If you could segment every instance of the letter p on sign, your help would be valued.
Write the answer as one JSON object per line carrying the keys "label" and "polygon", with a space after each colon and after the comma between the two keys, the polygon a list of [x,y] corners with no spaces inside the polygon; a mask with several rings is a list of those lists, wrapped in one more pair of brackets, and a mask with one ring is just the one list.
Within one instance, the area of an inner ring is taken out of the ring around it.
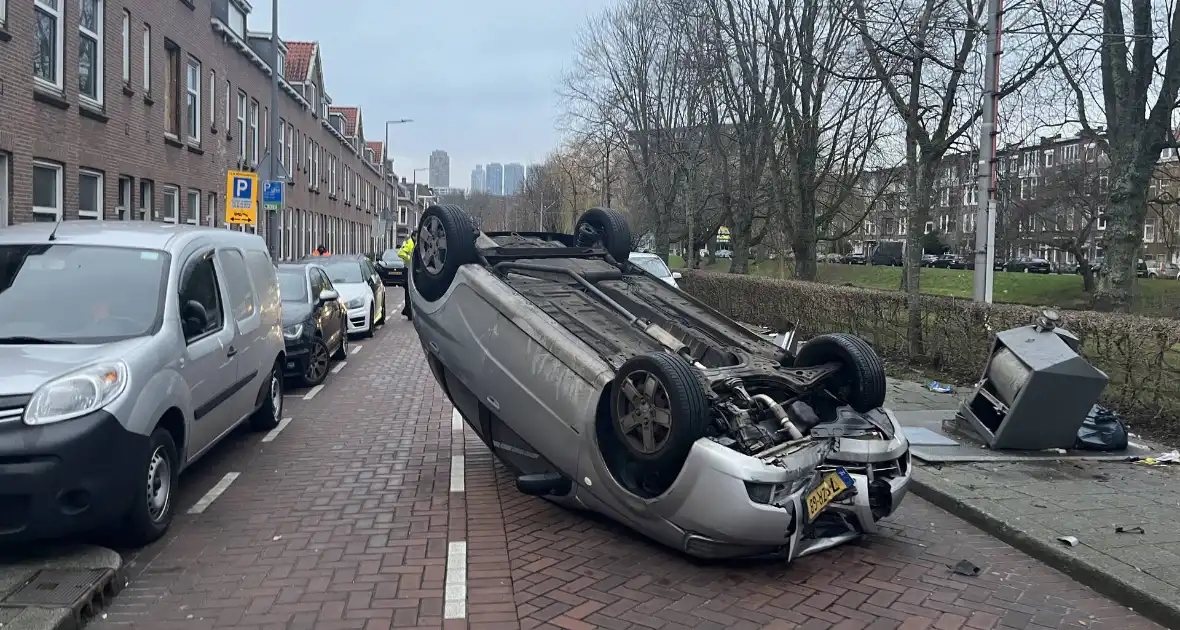
{"label": "letter p on sign", "polygon": [[237,197],[242,197],[248,195],[250,184],[249,180],[245,179],[236,179],[235,184],[236,188],[234,196]]}

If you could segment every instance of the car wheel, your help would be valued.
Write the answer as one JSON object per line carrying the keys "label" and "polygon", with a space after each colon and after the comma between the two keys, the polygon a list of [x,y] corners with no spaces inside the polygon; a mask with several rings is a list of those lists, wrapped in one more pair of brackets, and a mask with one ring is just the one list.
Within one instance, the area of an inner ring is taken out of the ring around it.
{"label": "car wheel", "polygon": [[123,520],[121,536],[127,544],[137,547],[145,546],[161,538],[170,526],[175,512],[173,498],[178,482],[179,465],[176,445],[170,433],[162,427],[158,427],[151,435],[145,461],[141,462],[141,476],[134,487],[134,498]]}
{"label": "car wheel", "polygon": [[414,287],[419,294],[428,301],[435,301],[442,297],[449,288],[460,266],[476,261],[477,253],[475,246],[476,229],[469,214],[455,205],[437,205],[429,207],[424,213],[419,224],[419,235],[413,250],[411,271],[414,275]]}
{"label": "car wheel", "polygon": [[327,376],[330,362],[328,349],[322,337],[313,340],[301,379],[305,386],[312,387],[323,383]]}
{"label": "car wheel", "polygon": [[597,207],[587,210],[578,220],[574,231],[579,247],[590,247],[600,243],[616,262],[626,262],[632,250],[632,234],[624,216],[619,212],[610,208]]}
{"label": "car wheel", "polygon": [[337,350],[333,353],[332,358],[338,360],[346,360],[348,357],[348,336],[346,333],[342,333],[341,337],[341,341]]}
{"label": "car wheel", "polygon": [[886,378],[884,365],[877,353],[866,341],[855,335],[844,333],[831,333],[808,340],[798,352],[793,365],[800,367],[811,367],[838,361],[843,367],[835,376],[833,392],[856,411],[862,413],[883,406],[886,396]]}
{"label": "car wheel", "polygon": [[613,432],[632,461],[646,473],[673,478],[679,473],[693,444],[705,435],[710,419],[706,393],[692,366],[682,357],[664,352],[632,357],[622,365],[613,382],[611,416]]}
{"label": "car wheel", "polygon": [[387,296],[383,294],[381,301],[380,313],[377,320],[383,327],[386,322],[387,308]]}
{"label": "car wheel", "polygon": [[283,382],[281,364],[276,363],[270,374],[264,401],[262,406],[252,414],[250,420],[251,428],[257,431],[268,431],[273,429],[280,423],[283,411]]}
{"label": "car wheel", "polygon": [[375,333],[375,329],[377,325],[376,312],[376,306],[375,302],[370,305],[369,316],[369,325],[363,334],[363,338],[372,338]]}

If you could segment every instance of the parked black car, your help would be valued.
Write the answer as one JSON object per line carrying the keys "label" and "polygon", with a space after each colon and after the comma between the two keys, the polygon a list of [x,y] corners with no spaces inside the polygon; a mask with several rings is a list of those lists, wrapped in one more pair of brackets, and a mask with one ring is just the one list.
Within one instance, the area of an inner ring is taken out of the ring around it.
{"label": "parked black car", "polygon": [[865,265],[867,262],[865,254],[849,254],[845,259],[846,264],[858,265]]}
{"label": "parked black car", "polygon": [[[962,269],[961,262],[962,264],[961,257],[953,254],[942,254],[929,265],[934,268],[942,268],[947,269],[958,268]],[[953,266],[957,263],[961,265],[958,267]]]}
{"label": "parked black car", "polygon": [[932,254],[923,254],[920,263],[921,267],[934,267],[936,262],[940,259],[940,256]]}
{"label": "parked black car", "polygon": [[993,264],[993,271],[1005,271],[1007,263],[1004,259],[999,258],[995,258]]}
{"label": "parked black car", "polygon": [[1047,260],[1039,258],[1024,257],[1021,257],[1008,261],[1005,267],[1005,271],[1014,272],[1049,274],[1051,271],[1051,264]]}
{"label": "parked black car", "polygon": [[387,286],[405,286],[406,281],[405,270],[405,264],[398,255],[398,249],[386,249],[375,263],[376,268],[383,283]]}
{"label": "parked black car", "polygon": [[347,311],[326,272],[317,265],[305,262],[276,265],[283,315],[283,331],[286,348],[285,376],[299,379],[303,385],[310,387],[321,384],[327,377],[331,359],[344,360],[348,354]]}

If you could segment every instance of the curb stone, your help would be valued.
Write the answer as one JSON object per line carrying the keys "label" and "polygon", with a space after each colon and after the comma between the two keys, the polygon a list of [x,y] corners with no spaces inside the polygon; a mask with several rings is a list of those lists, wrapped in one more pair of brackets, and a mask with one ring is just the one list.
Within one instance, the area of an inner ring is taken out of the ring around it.
{"label": "curb stone", "polygon": [[[1084,545],[1070,548],[1056,541],[1056,536],[1049,531],[1035,532],[1038,528],[1034,523],[1021,521],[1017,516],[998,506],[992,509],[974,504],[957,496],[952,485],[927,472],[922,465],[915,465],[910,489],[915,495],[978,527],[989,534],[1136,612],[1167,628],[1180,628],[1180,603],[1160,592],[1155,579],[1143,573],[1132,574],[1104,564],[1105,555]],[[1013,522],[1021,523],[1018,527]]]}
{"label": "curb stone", "polygon": [[[80,630],[89,619],[98,614],[124,586],[126,581],[121,555],[113,550],[92,546],[71,546],[19,558],[0,557],[0,627],[4,630]],[[101,573],[71,604],[54,607],[5,605],[5,600],[43,571],[97,571]]]}

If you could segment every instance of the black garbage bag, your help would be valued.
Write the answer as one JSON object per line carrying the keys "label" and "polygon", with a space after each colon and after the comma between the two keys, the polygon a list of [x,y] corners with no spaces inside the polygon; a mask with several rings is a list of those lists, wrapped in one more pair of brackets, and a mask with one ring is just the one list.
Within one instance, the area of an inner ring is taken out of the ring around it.
{"label": "black garbage bag", "polygon": [[1088,414],[1078,432],[1074,449],[1092,451],[1117,451],[1126,449],[1128,445],[1128,431],[1120,416],[1114,411],[1100,405],[1094,405]]}

